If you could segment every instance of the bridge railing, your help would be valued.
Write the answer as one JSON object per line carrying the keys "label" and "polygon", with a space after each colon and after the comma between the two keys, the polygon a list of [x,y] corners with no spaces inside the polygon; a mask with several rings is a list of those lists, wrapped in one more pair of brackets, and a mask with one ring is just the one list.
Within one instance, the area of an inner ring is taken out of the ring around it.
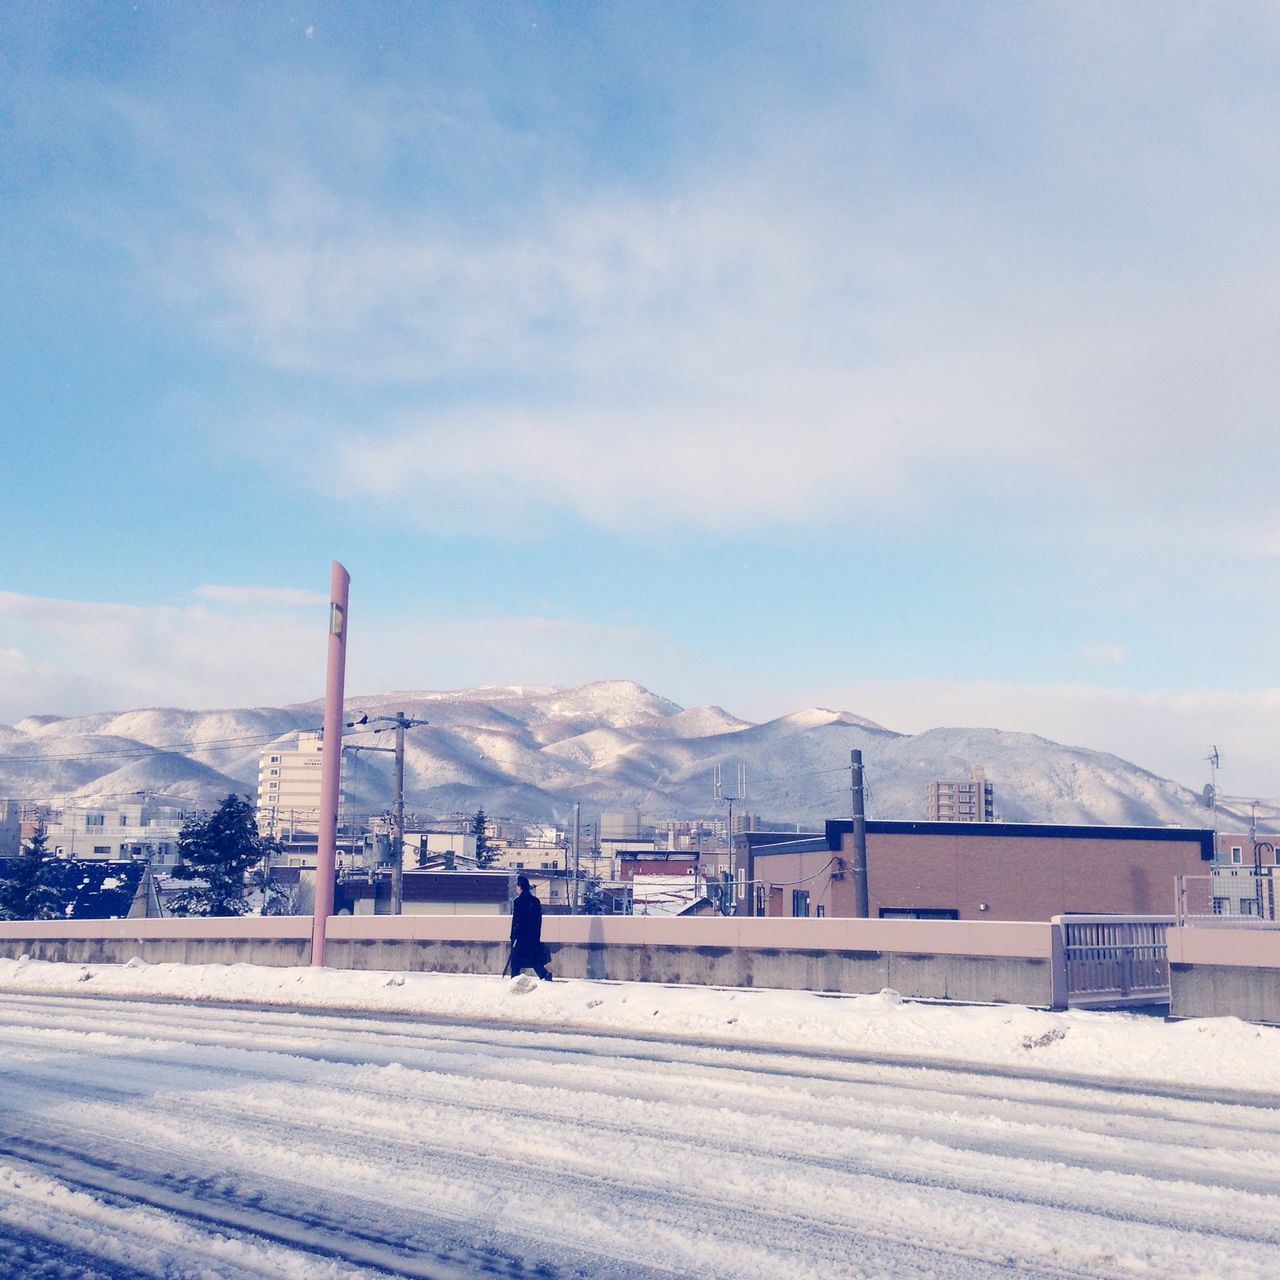
{"label": "bridge railing", "polygon": [[1055,1003],[1061,1007],[1106,1007],[1169,1003],[1170,987],[1167,946],[1167,930],[1178,922],[1171,916],[1072,915],[1054,917],[1062,956],[1057,975],[1063,989],[1055,994]]}

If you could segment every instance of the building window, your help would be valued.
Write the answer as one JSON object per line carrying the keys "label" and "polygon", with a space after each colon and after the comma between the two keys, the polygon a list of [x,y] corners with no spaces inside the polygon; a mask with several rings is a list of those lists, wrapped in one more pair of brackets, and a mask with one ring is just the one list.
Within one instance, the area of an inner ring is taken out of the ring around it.
{"label": "building window", "polygon": [[281,771],[277,768],[270,768],[269,771],[269,776],[274,777],[278,777]]}
{"label": "building window", "polygon": [[825,908],[825,904],[817,904],[815,908],[815,918],[824,918],[826,913]]}
{"label": "building window", "polygon": [[1242,862],[1242,847],[1238,846],[1231,846],[1231,859],[1232,863],[1239,864]]}
{"label": "building window", "polygon": [[126,814],[121,814],[119,817],[119,826],[123,828],[128,825],[128,818]]}
{"label": "building window", "polygon": [[1222,915],[1231,914],[1230,909],[1230,899],[1225,897],[1215,897],[1213,899],[1213,915]]}
{"label": "building window", "polygon": [[269,757],[269,763],[274,764],[279,764],[282,758],[278,755],[273,755]]}
{"label": "building window", "polygon": [[94,856],[105,856],[110,855],[111,851],[110,846],[94,846],[93,850]]}
{"label": "building window", "polygon": [[958,911],[954,909],[930,908],[907,908],[880,908],[879,917],[883,919],[951,920],[958,920],[959,916]]}
{"label": "building window", "polygon": [[104,815],[100,814],[87,814],[85,821],[86,828],[104,827]]}
{"label": "building window", "polygon": [[272,781],[268,783],[268,790],[277,790],[280,784],[276,781]]}
{"label": "building window", "polygon": [[809,917],[809,892],[805,890],[793,890],[792,897],[792,917]]}

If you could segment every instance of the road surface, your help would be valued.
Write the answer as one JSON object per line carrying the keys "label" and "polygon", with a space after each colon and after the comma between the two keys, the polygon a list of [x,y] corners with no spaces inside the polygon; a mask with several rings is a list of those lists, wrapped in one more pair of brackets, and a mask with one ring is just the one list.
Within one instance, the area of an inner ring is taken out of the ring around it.
{"label": "road surface", "polygon": [[890,1277],[896,1280],[988,1280],[992,1277],[1280,1278],[1280,1112],[1262,1106],[1156,1091],[825,1056],[398,1018],[66,996],[0,995],[0,1277],[113,1280],[129,1277],[540,1277]]}

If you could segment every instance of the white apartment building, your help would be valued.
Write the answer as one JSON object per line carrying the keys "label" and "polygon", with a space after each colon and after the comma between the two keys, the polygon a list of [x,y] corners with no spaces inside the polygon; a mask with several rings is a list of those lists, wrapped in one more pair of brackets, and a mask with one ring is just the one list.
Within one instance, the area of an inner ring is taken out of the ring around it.
{"label": "white apartment building", "polygon": [[[296,747],[291,749],[275,745],[264,750],[260,757],[257,806],[257,820],[261,834],[287,840],[299,834],[314,835],[318,832],[323,758],[323,734],[317,731],[300,733]],[[340,792],[340,806],[346,797]]]}
{"label": "white apartment building", "polygon": [[109,805],[70,805],[50,810],[44,820],[48,849],[59,856],[84,860],[119,860],[144,859],[155,866],[171,866],[178,862],[178,840],[185,821],[196,814],[196,810],[157,798]]}

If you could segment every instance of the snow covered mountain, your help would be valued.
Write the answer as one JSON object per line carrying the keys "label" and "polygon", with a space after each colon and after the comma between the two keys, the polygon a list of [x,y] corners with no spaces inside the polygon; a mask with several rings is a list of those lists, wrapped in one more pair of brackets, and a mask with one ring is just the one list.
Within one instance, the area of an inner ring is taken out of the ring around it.
{"label": "snow covered mountain", "polygon": [[[502,686],[450,691],[415,691],[349,698],[347,718],[402,712],[430,723],[407,733],[406,804],[427,814],[474,810],[533,819],[562,818],[577,799],[588,817],[601,810],[637,807],[654,816],[713,815],[711,776],[716,763],[735,781],[738,761],[746,765],[749,796],[740,806],[769,819],[811,825],[848,812],[849,750],[857,746],[864,753],[869,817],[922,819],[928,781],[964,777],[976,766],[994,783],[998,816],[1013,821],[1205,825],[1209,817],[1195,792],[1108,754],[990,728],[939,728],[915,735],[899,734],[851,713],[811,708],[756,725],[716,707],[682,708],[630,681],[608,681],[571,688]],[[152,792],[210,804],[231,791],[255,794],[259,755],[266,745],[322,724],[320,701],[279,708],[207,711],[150,709],[67,718],[37,715],[0,730],[0,797],[93,802]],[[356,807],[379,813],[391,805],[390,761],[386,755],[356,753],[348,767],[347,795]],[[391,734],[365,731],[348,739],[355,744],[389,746]]]}

